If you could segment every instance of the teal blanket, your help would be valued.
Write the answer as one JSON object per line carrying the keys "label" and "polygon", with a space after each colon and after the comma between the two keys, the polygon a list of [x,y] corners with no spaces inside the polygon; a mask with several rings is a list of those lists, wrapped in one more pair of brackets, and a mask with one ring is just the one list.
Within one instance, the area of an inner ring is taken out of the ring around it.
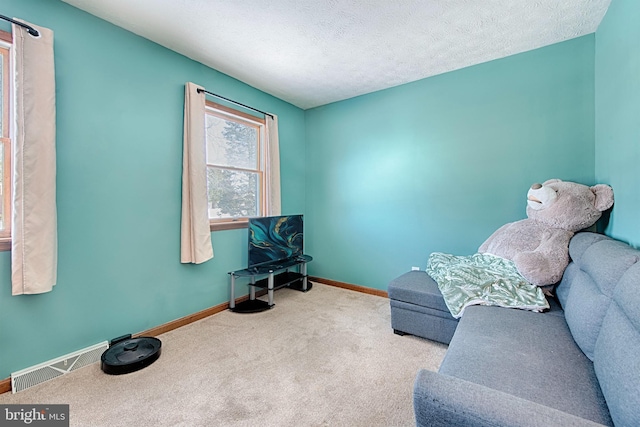
{"label": "teal blanket", "polygon": [[430,255],[426,271],[436,282],[453,317],[460,318],[468,305],[488,305],[538,311],[548,309],[549,305],[544,294],[540,288],[529,283],[520,275],[512,261],[496,256],[488,254],[476,254],[469,256],[456,256],[437,252]]}

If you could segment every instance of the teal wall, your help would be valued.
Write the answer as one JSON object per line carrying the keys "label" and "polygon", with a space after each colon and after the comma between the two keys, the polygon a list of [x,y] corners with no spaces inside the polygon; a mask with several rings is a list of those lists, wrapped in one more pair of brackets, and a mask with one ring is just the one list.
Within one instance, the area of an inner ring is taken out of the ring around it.
{"label": "teal wall", "polygon": [[[304,111],[57,0],[2,0],[1,14],[22,18],[55,31],[57,110],[57,187],[59,250],[58,280],[53,292],[40,295],[11,297],[10,292],[10,252],[0,252],[0,380],[12,372],[126,333],[136,333],[226,301],[229,296],[228,271],[246,266],[246,229],[211,233],[216,257],[201,265],[180,265],[179,241],[182,161],[182,130],[185,81],[193,81],[216,93],[279,115],[281,154],[283,211],[287,213],[305,213],[305,178]],[[10,32],[10,26],[2,21],[0,29]]]}
{"label": "teal wall", "polygon": [[612,184],[615,195],[615,203],[606,233],[614,237],[627,242],[636,247],[640,247],[640,155],[640,5],[637,0],[613,0],[596,33],[595,67],[596,109],[595,131],[596,139],[596,176],[599,181]]}
{"label": "teal wall", "polygon": [[59,254],[58,286],[49,294],[14,297],[10,296],[10,252],[0,252],[0,380],[14,371],[122,334],[139,332],[228,300],[228,271],[246,265],[246,230],[237,230],[212,233],[216,258],[200,266],[179,264],[179,240],[184,82],[193,81],[218,93],[279,115],[284,213],[305,213],[306,251],[315,257],[309,268],[312,275],[385,290],[389,280],[416,265],[424,269],[429,252],[438,251],[470,255],[500,225],[525,217],[525,192],[532,183],[555,177],[587,183],[612,183],[617,197],[608,233],[638,245],[640,234],[633,220],[640,207],[638,164],[639,157],[640,59],[638,52],[640,6],[632,0],[615,0],[597,33],[562,43],[314,109],[305,111],[56,0],[2,0],[1,13],[26,19],[54,30],[56,51]]}
{"label": "teal wall", "polygon": [[591,184],[594,180],[594,34],[573,40],[306,111],[307,198],[305,232],[308,253],[315,257],[309,268],[312,275],[384,290],[389,280],[416,265],[424,269],[429,252],[439,251],[462,255],[474,253],[480,244],[503,223],[525,218],[526,192],[532,183],[557,178]]}

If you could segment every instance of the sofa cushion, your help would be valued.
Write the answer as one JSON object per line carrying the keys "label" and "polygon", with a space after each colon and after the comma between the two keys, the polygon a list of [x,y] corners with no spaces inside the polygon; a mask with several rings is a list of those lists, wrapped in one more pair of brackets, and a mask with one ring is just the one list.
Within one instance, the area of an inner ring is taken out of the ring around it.
{"label": "sofa cushion", "polygon": [[571,240],[569,244],[569,254],[572,262],[566,268],[561,281],[556,290],[556,294],[563,307],[566,303],[570,287],[576,272],[580,269],[577,264],[581,259],[585,251],[593,244],[599,241],[610,239],[607,236],[600,234],[589,232],[582,232],[576,234]]}
{"label": "sofa cushion", "polygon": [[465,311],[438,372],[472,382],[596,422],[611,426],[611,420],[591,362],[575,343],[564,319],[560,314],[538,313],[497,307],[471,306]]}
{"label": "sofa cushion", "polygon": [[624,274],[615,290],[613,300],[602,323],[601,330],[595,346],[594,359],[594,367],[613,420],[618,426],[635,426],[640,425],[640,263],[636,263]]}
{"label": "sofa cushion", "polygon": [[424,271],[410,271],[391,281],[388,286],[388,297],[393,300],[402,301],[421,306],[432,308],[449,314],[449,311],[436,282]]}
{"label": "sofa cushion", "polygon": [[623,243],[604,236],[591,233],[579,233],[571,240],[570,253],[573,260],[572,266],[566,270],[563,278],[556,291],[565,311],[566,321],[576,342],[589,359],[593,361],[595,344],[605,315],[610,304],[614,289],[625,271],[639,260],[638,251]]}
{"label": "sofa cushion", "polygon": [[576,275],[580,272],[580,268],[574,262],[570,262],[565,270],[561,281],[555,289],[555,294],[558,300],[562,304],[560,305],[564,307],[568,298],[569,292]]}
{"label": "sofa cushion", "polygon": [[569,246],[569,253],[570,257],[573,262],[579,262],[586,250],[593,244],[603,240],[609,240],[610,238],[606,235],[590,232],[581,232],[575,234],[571,240]]}

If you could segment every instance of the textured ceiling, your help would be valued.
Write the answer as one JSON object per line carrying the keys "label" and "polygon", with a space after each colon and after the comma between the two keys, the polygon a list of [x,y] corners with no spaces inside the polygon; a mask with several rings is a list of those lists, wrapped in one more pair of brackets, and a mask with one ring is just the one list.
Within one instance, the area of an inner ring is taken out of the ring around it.
{"label": "textured ceiling", "polygon": [[[62,0],[72,5],[305,109],[356,96],[548,45],[595,32],[612,0],[269,0]],[[208,88],[223,95],[221,88]]]}

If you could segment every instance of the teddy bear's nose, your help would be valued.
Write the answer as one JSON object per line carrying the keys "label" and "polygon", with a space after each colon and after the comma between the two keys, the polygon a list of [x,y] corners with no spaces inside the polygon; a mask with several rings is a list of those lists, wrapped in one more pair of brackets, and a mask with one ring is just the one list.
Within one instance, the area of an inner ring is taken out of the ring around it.
{"label": "teddy bear's nose", "polygon": [[542,188],[542,185],[538,183],[536,183],[531,186],[532,191],[533,190],[536,190]]}

